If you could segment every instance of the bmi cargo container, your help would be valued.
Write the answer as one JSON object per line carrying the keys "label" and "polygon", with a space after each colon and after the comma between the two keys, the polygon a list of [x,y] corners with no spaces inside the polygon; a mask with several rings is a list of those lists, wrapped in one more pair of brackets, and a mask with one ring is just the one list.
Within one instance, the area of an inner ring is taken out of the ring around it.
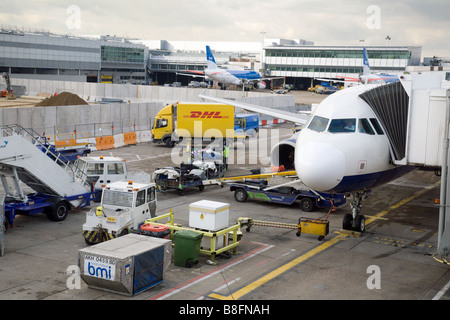
{"label": "bmi cargo container", "polygon": [[133,234],[129,234],[118,238],[79,250],[78,261],[82,278],[90,288],[98,289],[131,296],[139,293],[159,284],[163,281],[164,273],[168,268],[171,262],[172,248],[172,241],[148,236]]}

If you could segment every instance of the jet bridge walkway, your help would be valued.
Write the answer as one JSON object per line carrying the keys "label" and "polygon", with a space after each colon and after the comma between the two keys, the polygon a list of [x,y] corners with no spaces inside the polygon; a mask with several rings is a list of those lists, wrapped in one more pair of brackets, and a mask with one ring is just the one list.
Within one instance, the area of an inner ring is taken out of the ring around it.
{"label": "jet bridge walkway", "polygon": [[450,129],[450,72],[430,72],[414,73],[402,76],[399,82],[387,85],[379,86],[360,95],[361,99],[367,102],[379,119],[390,142],[392,163],[399,166],[414,166],[428,170],[434,170],[441,175],[441,186],[439,212],[438,241],[438,247],[437,254],[442,262],[450,263],[450,259],[447,258],[450,253],[450,172],[448,165],[450,158]]}
{"label": "jet bridge walkway", "polygon": [[[19,180],[35,191],[39,194],[64,198],[68,199],[71,204],[76,207],[80,206],[84,200],[80,197],[78,200],[77,195],[84,195],[91,192],[92,188],[86,176],[75,164],[69,163],[64,163],[61,159],[61,154],[55,154],[51,152],[49,146],[45,146],[40,135],[30,129],[26,129],[18,125],[8,125],[4,126],[0,126],[0,178],[7,198],[13,199],[17,201],[26,202],[27,198],[20,185]],[[8,185],[8,180],[14,181],[12,186]]]}

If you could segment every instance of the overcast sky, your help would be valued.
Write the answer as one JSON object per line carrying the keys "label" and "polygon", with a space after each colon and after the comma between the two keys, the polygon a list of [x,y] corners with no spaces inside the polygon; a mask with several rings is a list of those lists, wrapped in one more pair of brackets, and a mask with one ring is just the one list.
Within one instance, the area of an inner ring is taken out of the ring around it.
{"label": "overcast sky", "polygon": [[79,35],[115,35],[133,38],[157,40],[240,41],[261,41],[263,30],[266,38],[303,39],[313,41],[317,45],[387,45],[386,36],[391,37],[389,45],[399,45],[422,46],[422,57],[433,56],[450,57],[450,1],[446,0],[425,1],[421,0],[325,0],[250,0],[131,0],[127,1],[109,0],[89,0],[73,1],[57,0],[13,0],[2,6],[0,13],[0,25],[45,29],[50,32]]}

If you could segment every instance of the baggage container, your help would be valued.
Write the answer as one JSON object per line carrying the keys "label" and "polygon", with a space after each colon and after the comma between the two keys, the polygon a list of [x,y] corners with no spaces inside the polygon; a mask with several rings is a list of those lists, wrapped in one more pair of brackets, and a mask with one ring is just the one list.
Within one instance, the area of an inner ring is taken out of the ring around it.
{"label": "baggage container", "polygon": [[189,204],[189,227],[201,229],[211,231],[216,231],[230,227],[229,226],[229,214],[230,204],[226,203],[212,201],[206,200],[202,200],[197,202]]}
{"label": "baggage container", "polygon": [[169,240],[134,234],[130,234],[111,240],[86,248],[79,250],[78,262],[81,272],[82,279],[87,283],[90,288],[98,289],[131,296],[137,294],[154,286],[162,282],[164,273],[170,264],[172,251],[172,242]]}

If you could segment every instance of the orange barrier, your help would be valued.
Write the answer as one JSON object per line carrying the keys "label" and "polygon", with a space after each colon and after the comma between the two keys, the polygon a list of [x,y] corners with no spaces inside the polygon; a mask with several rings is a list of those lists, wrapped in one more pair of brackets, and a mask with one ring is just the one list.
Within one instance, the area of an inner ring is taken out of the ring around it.
{"label": "orange barrier", "polygon": [[101,137],[97,137],[95,138],[96,142],[96,146],[97,150],[101,150],[114,149],[114,137],[112,136],[105,136]]}
{"label": "orange barrier", "polygon": [[136,132],[131,132],[127,133],[124,133],[124,141],[126,145],[136,145],[137,143],[136,136]]}
{"label": "orange barrier", "polygon": [[77,146],[77,140],[75,139],[69,139],[67,140],[61,140],[55,141],[55,146],[56,148],[72,146]]}
{"label": "orange barrier", "polygon": [[[89,143],[89,132],[83,132],[77,133],[75,130],[74,133],[67,133],[59,134],[47,137],[48,141],[54,141],[55,148],[72,147],[82,146],[85,145],[87,146]],[[79,142],[78,139],[82,139],[80,138],[86,139],[87,142]]]}

